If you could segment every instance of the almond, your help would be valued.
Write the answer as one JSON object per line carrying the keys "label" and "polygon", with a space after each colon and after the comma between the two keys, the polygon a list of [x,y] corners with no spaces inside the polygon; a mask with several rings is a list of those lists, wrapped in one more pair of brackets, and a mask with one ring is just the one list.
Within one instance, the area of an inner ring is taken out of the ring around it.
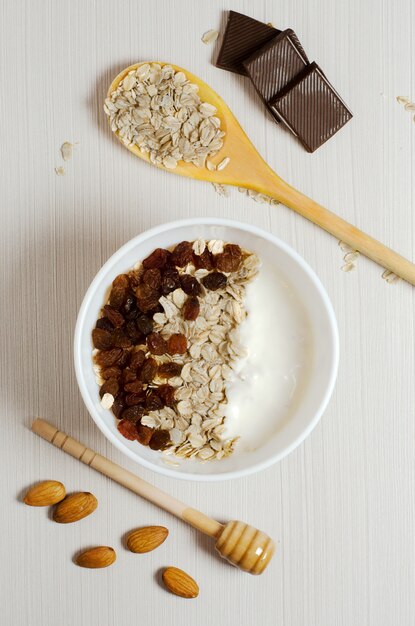
{"label": "almond", "polygon": [[136,553],[144,553],[152,551],[162,544],[166,539],[169,533],[168,529],[162,526],[146,526],[148,527],[143,527],[130,532],[127,538],[127,546],[130,551]]}
{"label": "almond", "polygon": [[52,480],[47,480],[37,484],[28,490],[23,500],[25,504],[32,506],[46,506],[56,504],[65,498],[66,492],[64,485],[60,482]]}
{"label": "almond", "polygon": [[199,588],[195,580],[182,570],[175,567],[167,567],[162,574],[163,581],[168,590],[174,594],[186,598],[194,598],[198,596],[199,592]]}
{"label": "almond", "polygon": [[54,508],[53,519],[59,523],[69,523],[78,521],[91,514],[98,507],[98,502],[94,495],[88,492],[77,492],[69,495]]}
{"label": "almond", "polygon": [[102,568],[107,567],[114,563],[116,559],[116,554],[113,548],[106,546],[100,546],[86,550],[77,556],[75,560],[78,565],[85,568]]}

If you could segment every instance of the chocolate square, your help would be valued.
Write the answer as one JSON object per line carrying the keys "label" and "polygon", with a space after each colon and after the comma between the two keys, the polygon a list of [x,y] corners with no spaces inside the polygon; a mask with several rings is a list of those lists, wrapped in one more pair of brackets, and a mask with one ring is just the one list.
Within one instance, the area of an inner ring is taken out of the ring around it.
{"label": "chocolate square", "polygon": [[217,67],[240,74],[246,75],[246,71],[241,62],[256,50],[280,33],[281,31],[249,17],[234,11],[229,11],[229,15],[223,40],[216,63]]}
{"label": "chocolate square", "polygon": [[287,126],[300,141],[309,152],[313,152],[329,139],[353,117],[351,112],[315,62],[308,66],[276,96],[270,102],[270,106],[281,118]]}
{"label": "chocolate square", "polygon": [[296,35],[292,29],[287,29],[268,42],[242,63],[259,95],[278,124],[280,120],[276,111],[269,106],[268,102],[273,98],[306,67],[309,61]]}

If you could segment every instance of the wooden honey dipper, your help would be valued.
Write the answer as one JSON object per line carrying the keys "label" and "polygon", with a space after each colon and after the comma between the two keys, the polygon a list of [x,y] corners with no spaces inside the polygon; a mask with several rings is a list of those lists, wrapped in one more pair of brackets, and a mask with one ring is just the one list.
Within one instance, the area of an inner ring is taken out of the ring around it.
{"label": "wooden honey dipper", "polygon": [[232,564],[249,573],[258,575],[262,573],[270,561],[275,551],[275,545],[272,539],[265,533],[241,521],[231,521],[224,525],[193,508],[188,506],[106,458],[90,449],[46,421],[39,418],[32,423],[32,431],[80,461],[98,471],[151,502],[185,521],[195,528],[212,537],[216,540],[216,549],[222,557]]}

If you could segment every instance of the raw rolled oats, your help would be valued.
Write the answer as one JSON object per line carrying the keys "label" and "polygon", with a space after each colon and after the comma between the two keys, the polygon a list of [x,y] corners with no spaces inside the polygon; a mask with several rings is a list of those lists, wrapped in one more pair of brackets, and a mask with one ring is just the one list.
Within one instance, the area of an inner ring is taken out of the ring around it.
{"label": "raw rolled oats", "polygon": [[127,146],[137,146],[142,153],[148,153],[151,163],[174,170],[180,161],[191,163],[198,167],[205,167],[207,156],[214,156],[222,147],[225,134],[220,128],[220,120],[216,115],[216,108],[208,102],[202,102],[198,94],[198,86],[190,82],[182,71],[176,72],[171,65],[141,64],[137,69],[130,71],[117,88],[105,101],[104,110],[109,118],[111,128]]}
{"label": "raw rolled oats", "polygon": [[217,40],[219,33],[218,31],[211,29],[204,33],[201,38],[202,42],[207,45],[213,43]]}

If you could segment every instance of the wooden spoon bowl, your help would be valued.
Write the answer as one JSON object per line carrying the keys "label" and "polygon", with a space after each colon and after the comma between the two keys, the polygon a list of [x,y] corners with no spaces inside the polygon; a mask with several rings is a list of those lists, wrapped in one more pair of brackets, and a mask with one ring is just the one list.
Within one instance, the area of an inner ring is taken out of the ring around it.
{"label": "wooden spoon bowl", "polygon": [[[289,185],[272,170],[259,154],[222,98],[209,86],[199,78],[183,68],[170,64],[174,70],[183,72],[190,81],[198,85],[200,98],[216,107],[222,130],[226,132],[222,149],[213,157],[208,158],[216,165],[226,157],[230,158],[229,164],[222,170],[211,171],[204,167],[198,167],[180,160],[174,170],[168,169],[162,165],[156,166],[166,171],[191,178],[222,184],[248,188],[269,196],[289,207],[346,243],[382,266],[415,285],[415,265],[387,247],[312,200]],[[132,65],[125,69],[113,80],[108,91],[108,97],[116,90],[120,83],[130,71],[137,69],[142,63]],[[128,146],[122,142],[134,155],[150,163],[149,155],[140,151],[137,146]],[[162,66],[167,64],[158,62]]]}

